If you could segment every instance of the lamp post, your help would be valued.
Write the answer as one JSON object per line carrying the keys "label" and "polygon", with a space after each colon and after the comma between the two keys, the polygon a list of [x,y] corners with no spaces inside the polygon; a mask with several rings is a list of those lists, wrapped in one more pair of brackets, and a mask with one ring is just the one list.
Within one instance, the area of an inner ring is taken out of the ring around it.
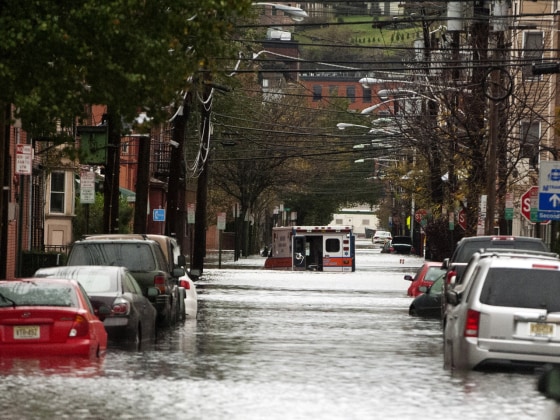
{"label": "lamp post", "polygon": [[252,3],[252,6],[269,6],[275,9],[282,11],[290,16],[293,21],[299,22],[303,20],[309,16],[304,10],[298,7],[280,4],[264,2],[258,2],[256,3]]}

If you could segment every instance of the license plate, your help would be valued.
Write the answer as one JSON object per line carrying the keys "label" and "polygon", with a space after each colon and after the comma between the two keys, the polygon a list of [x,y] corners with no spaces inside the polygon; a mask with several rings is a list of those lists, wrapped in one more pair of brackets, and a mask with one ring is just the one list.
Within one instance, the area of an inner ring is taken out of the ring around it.
{"label": "license plate", "polygon": [[14,326],[13,331],[14,339],[33,339],[40,338],[40,326]]}
{"label": "license plate", "polygon": [[554,334],[555,324],[547,323],[530,323],[530,335],[532,336],[545,337],[552,337]]}

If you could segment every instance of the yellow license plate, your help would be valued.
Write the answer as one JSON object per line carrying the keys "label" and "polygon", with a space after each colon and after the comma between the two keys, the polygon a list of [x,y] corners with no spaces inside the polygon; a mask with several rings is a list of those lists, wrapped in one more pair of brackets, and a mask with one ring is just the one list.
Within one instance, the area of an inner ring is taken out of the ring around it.
{"label": "yellow license plate", "polygon": [[546,323],[530,323],[530,334],[533,336],[549,337],[553,336],[554,332],[554,324]]}
{"label": "yellow license plate", "polygon": [[40,326],[33,326],[14,326],[13,331],[13,335],[14,339],[33,339],[40,338]]}

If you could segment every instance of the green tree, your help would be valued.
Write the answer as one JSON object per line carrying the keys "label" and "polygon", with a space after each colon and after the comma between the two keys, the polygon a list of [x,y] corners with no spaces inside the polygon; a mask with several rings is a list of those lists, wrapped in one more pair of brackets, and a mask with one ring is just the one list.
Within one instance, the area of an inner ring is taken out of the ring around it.
{"label": "green tree", "polygon": [[[75,211],[75,216],[72,227],[73,233],[73,237],[77,239],[86,234],[97,234],[104,233],[102,217],[103,215],[103,194],[99,192],[95,194],[95,202],[91,204],[81,204],[79,197],[76,198]],[[131,223],[133,215],[133,207],[127,202],[126,198],[121,197],[119,208],[119,233],[131,233]]]}

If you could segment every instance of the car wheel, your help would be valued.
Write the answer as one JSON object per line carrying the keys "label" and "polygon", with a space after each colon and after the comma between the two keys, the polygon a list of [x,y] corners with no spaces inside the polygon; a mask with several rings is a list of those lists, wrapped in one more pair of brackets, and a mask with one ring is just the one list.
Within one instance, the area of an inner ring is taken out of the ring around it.
{"label": "car wheel", "polygon": [[453,365],[452,360],[452,348],[450,343],[449,345],[445,339],[444,340],[443,346],[444,364],[444,369],[446,369],[451,370]]}
{"label": "car wheel", "polygon": [[411,305],[409,308],[409,315],[412,316],[417,316],[417,312],[416,309],[414,305]]}
{"label": "car wheel", "polygon": [[170,295],[169,298],[168,304],[168,308],[166,320],[166,325],[169,326],[173,326],[177,321],[177,307],[176,302],[174,302],[173,296]]}
{"label": "car wheel", "polygon": [[140,323],[137,327],[133,341],[134,349],[138,351],[139,350],[141,349],[142,337],[142,335]]}

